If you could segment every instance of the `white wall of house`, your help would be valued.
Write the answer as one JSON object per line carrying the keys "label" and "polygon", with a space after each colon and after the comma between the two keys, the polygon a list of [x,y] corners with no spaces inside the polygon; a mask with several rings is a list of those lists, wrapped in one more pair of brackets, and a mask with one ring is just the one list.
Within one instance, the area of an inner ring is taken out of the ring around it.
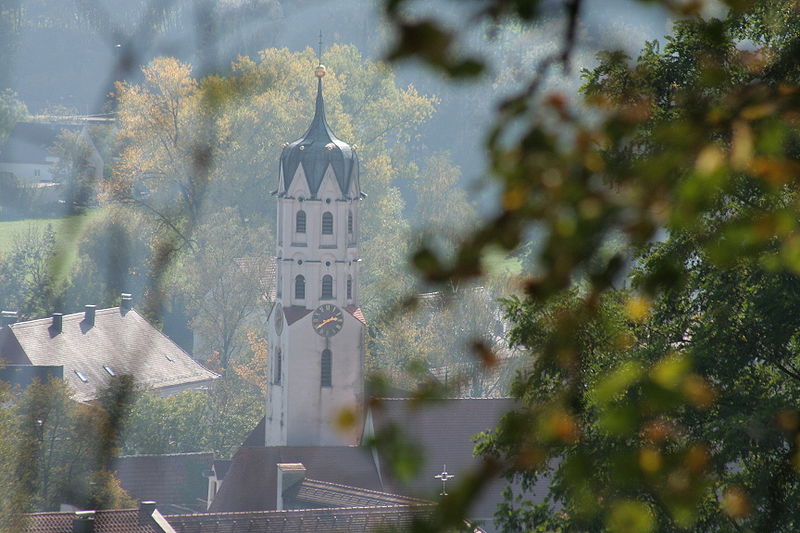
{"label": "white wall of house", "polygon": [[21,185],[30,185],[42,182],[51,182],[53,179],[52,166],[57,160],[57,158],[48,158],[48,163],[16,163],[0,162],[0,172],[8,172],[14,175]]}

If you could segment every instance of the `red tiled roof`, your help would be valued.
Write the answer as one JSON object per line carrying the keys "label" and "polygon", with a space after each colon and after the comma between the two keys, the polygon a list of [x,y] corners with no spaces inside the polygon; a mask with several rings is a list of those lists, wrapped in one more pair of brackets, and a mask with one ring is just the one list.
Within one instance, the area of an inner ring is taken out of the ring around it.
{"label": "red tiled roof", "polygon": [[169,504],[196,506],[198,499],[205,499],[207,495],[208,480],[203,476],[203,472],[210,469],[214,459],[214,453],[198,452],[188,453],[153,455],[123,456],[115,459],[112,468],[115,472],[122,488],[132,497],[138,500],[150,500],[158,502],[160,505]]}
{"label": "red tiled roof", "polygon": [[[99,391],[108,384],[111,375],[105,366],[117,375],[128,374],[134,375],[138,384],[149,388],[160,389],[200,386],[219,377],[195,361],[173,341],[155,328],[134,310],[122,311],[117,307],[96,311],[94,325],[89,328],[84,320],[84,313],[76,313],[63,316],[61,334],[52,330],[52,317],[13,324],[0,335],[0,358],[15,362],[22,357],[27,365],[63,365],[64,378],[74,392],[76,401],[88,401],[96,398]],[[85,380],[78,375],[76,371],[81,373]]]}
{"label": "red tiled roof", "polygon": [[213,512],[236,512],[257,511],[275,509],[277,504],[277,463],[304,463],[309,478],[372,490],[382,490],[377,471],[369,450],[360,447],[346,446],[315,447],[309,446],[265,447],[243,447],[235,455],[224,481],[209,510]]}
{"label": "red tiled roof", "polygon": [[[154,511],[154,518],[157,514],[157,520],[147,519],[140,522],[138,509],[126,509],[122,510],[111,510],[95,511],[94,516],[94,533],[171,533],[169,527],[161,527],[157,521],[165,520],[158,511]],[[72,512],[49,512],[47,513],[35,513],[28,515],[28,523],[24,533],[73,533],[73,520],[77,515]]]}
{"label": "red tiled roof", "polygon": [[366,325],[366,320],[362,312],[361,308],[354,305],[347,305],[344,309],[354,317],[365,325]]}
{"label": "red tiled roof", "polygon": [[407,530],[414,517],[430,516],[434,507],[427,505],[405,506],[363,507],[229,513],[212,513],[188,515],[170,515],[166,517],[177,533],[364,533],[374,532],[391,528],[393,532]]}

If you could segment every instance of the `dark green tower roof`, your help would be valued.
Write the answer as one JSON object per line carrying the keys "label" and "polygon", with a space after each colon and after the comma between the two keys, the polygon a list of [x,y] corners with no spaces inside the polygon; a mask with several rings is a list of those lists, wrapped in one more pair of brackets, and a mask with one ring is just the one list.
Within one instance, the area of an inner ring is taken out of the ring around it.
{"label": "dark green tower roof", "polygon": [[[301,138],[285,146],[281,154],[280,163],[284,178],[284,185],[277,194],[286,194],[298,168],[302,164],[312,198],[316,197],[325,172],[330,164],[332,168],[343,196],[348,196],[352,180],[356,180],[356,187],[358,187],[358,160],[353,147],[337,138],[328,124],[325,115],[322,85],[322,78],[325,72],[321,65],[315,72],[318,78],[318,86],[314,116],[309,128]],[[356,190],[354,197],[359,197],[360,191]]]}

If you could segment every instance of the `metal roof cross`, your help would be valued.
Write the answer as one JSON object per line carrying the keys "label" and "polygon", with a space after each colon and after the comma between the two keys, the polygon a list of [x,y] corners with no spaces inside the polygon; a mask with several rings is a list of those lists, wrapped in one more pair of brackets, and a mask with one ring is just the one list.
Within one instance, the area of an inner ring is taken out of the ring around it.
{"label": "metal roof cross", "polygon": [[322,44],[322,30],[320,30],[319,35],[318,54],[318,60],[319,64],[321,64]]}
{"label": "metal roof cross", "polygon": [[448,473],[446,469],[446,463],[443,467],[443,471],[439,474],[435,475],[434,478],[441,480],[442,484],[442,492],[439,494],[442,496],[447,496],[448,494],[446,491],[446,485],[447,481],[455,477],[454,475]]}

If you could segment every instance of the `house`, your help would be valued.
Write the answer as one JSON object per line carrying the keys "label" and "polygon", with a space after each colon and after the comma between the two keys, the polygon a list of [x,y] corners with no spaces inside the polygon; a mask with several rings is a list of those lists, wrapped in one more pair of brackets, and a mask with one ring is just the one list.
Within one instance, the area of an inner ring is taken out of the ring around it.
{"label": "house", "polygon": [[137,509],[109,510],[66,512],[52,512],[34,513],[27,515],[27,525],[21,532],[28,533],[175,533],[175,531],[156,507],[156,502],[148,501],[142,501]]}
{"label": "house", "polygon": [[54,182],[53,168],[58,161],[57,156],[52,153],[51,149],[57,142],[60,134],[64,131],[79,133],[86,141],[91,153],[90,157],[91,165],[94,170],[94,177],[98,180],[103,177],[104,163],[85,125],[33,122],[19,122],[13,128],[0,151],[0,176],[4,173],[14,177],[16,183],[25,186],[34,186],[38,184],[48,184]]}
{"label": "house", "polygon": [[49,318],[14,323],[14,313],[4,312],[4,322],[0,330],[0,361],[13,365],[40,366],[61,366],[63,377],[73,391],[74,400],[85,402],[95,400],[113,376],[127,374],[134,376],[137,384],[165,397],[186,390],[207,388],[218,375],[202,366],[170,339],[152,325],[133,308],[130,295],[123,293],[119,307],[97,310],[94,305],[86,305],[84,312],[65,315],[57,312]]}

